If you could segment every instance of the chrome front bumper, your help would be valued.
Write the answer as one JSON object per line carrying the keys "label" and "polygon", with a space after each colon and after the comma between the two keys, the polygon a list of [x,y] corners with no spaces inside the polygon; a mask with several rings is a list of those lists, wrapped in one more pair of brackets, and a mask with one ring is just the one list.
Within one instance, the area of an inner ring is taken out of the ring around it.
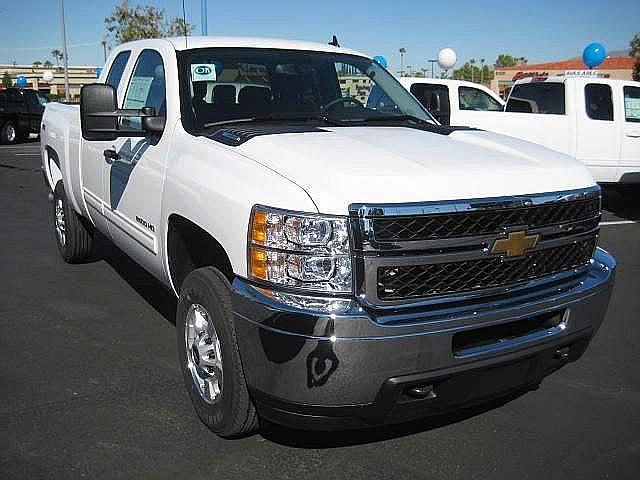
{"label": "chrome front bumper", "polygon": [[[551,371],[580,356],[605,316],[613,285],[616,265],[613,256],[598,248],[592,262],[584,273],[569,285],[550,284],[544,289],[493,300],[461,302],[446,310],[418,306],[396,307],[389,309],[364,308],[354,299],[346,310],[332,314],[294,307],[276,300],[267,292],[261,291],[238,278],[233,282],[235,326],[246,380],[261,414],[272,421],[314,428],[335,428],[366,425],[381,422],[406,420],[487,398],[535,383]],[[486,327],[534,319],[551,312],[562,316],[561,321],[550,328],[454,352],[454,335]],[[407,398],[407,388],[433,388],[433,393],[423,398]]]}

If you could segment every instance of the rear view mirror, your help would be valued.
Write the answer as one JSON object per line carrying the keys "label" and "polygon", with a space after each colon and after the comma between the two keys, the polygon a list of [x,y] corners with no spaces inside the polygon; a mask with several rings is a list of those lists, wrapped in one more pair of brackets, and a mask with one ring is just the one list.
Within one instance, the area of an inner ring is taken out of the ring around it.
{"label": "rear view mirror", "polygon": [[95,84],[83,86],[81,90],[80,111],[82,136],[86,140],[100,140],[107,141],[116,139],[118,135],[114,132],[117,130],[118,116],[96,116],[95,113],[115,112],[117,109],[117,95],[115,89],[111,85]]}
{"label": "rear view mirror", "polygon": [[[163,116],[157,116],[153,107],[144,107],[140,109],[118,109],[116,89],[110,85],[100,84],[82,86],[81,93],[80,110],[82,135],[85,140],[94,141],[110,141],[122,137],[145,137],[151,134],[161,134],[164,128],[167,119]],[[119,121],[120,117],[141,117],[141,129],[122,128]]]}

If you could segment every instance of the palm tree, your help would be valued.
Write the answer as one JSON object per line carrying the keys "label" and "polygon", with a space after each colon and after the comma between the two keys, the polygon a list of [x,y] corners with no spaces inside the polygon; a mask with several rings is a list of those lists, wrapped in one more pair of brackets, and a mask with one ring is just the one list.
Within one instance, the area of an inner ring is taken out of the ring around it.
{"label": "palm tree", "polygon": [[480,69],[481,79],[480,83],[484,84],[484,66],[485,60],[486,59],[482,58],[480,60],[481,67]]}
{"label": "palm tree", "polygon": [[59,63],[64,57],[64,56],[63,52],[58,49],[55,49],[51,51],[51,54],[54,58],[56,62],[56,64],[58,67],[60,63]]}
{"label": "palm tree", "polygon": [[406,49],[403,47],[399,49],[401,59],[400,77],[404,76],[404,54],[406,53]]}
{"label": "palm tree", "polygon": [[473,57],[469,62],[471,66],[471,81],[474,82],[474,71],[475,67],[474,66],[476,61]]}

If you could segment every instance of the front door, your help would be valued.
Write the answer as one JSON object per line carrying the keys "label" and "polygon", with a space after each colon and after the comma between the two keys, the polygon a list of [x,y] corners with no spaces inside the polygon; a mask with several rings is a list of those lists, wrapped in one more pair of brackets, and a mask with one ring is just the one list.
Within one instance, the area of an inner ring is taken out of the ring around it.
{"label": "front door", "polygon": [[629,85],[623,85],[624,111],[624,120],[622,142],[620,161],[618,176],[621,181],[640,182],[640,87]]}
{"label": "front door", "polygon": [[[154,274],[161,275],[161,262],[156,261],[160,246],[158,241],[161,237],[161,204],[165,162],[169,135],[120,138],[113,142],[110,148],[115,154],[111,160],[105,163],[104,186],[107,198],[105,214],[108,220],[110,236],[114,242],[125,250],[138,262]],[[154,107],[157,116],[166,116],[165,70],[161,54],[155,50],[145,49],[138,56],[122,102],[122,109],[139,109],[143,107]],[[128,117],[121,120],[123,128],[132,129],[141,129],[141,119],[137,117]]]}

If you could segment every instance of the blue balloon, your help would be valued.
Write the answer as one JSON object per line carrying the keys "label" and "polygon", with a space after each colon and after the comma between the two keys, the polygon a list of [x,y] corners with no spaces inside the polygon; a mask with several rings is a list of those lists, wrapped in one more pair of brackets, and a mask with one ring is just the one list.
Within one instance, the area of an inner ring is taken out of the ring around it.
{"label": "blue balloon", "polygon": [[388,63],[385,57],[380,55],[378,55],[373,57],[373,60],[377,63],[384,68],[386,68],[388,67]]}
{"label": "blue balloon", "polygon": [[17,77],[16,81],[16,85],[20,87],[24,86],[27,84],[27,80],[25,76],[21,75]]}
{"label": "blue balloon", "polygon": [[584,64],[589,68],[593,68],[599,65],[605,60],[606,56],[606,52],[605,48],[602,44],[598,43],[591,43],[585,47],[584,51],[582,56]]}

